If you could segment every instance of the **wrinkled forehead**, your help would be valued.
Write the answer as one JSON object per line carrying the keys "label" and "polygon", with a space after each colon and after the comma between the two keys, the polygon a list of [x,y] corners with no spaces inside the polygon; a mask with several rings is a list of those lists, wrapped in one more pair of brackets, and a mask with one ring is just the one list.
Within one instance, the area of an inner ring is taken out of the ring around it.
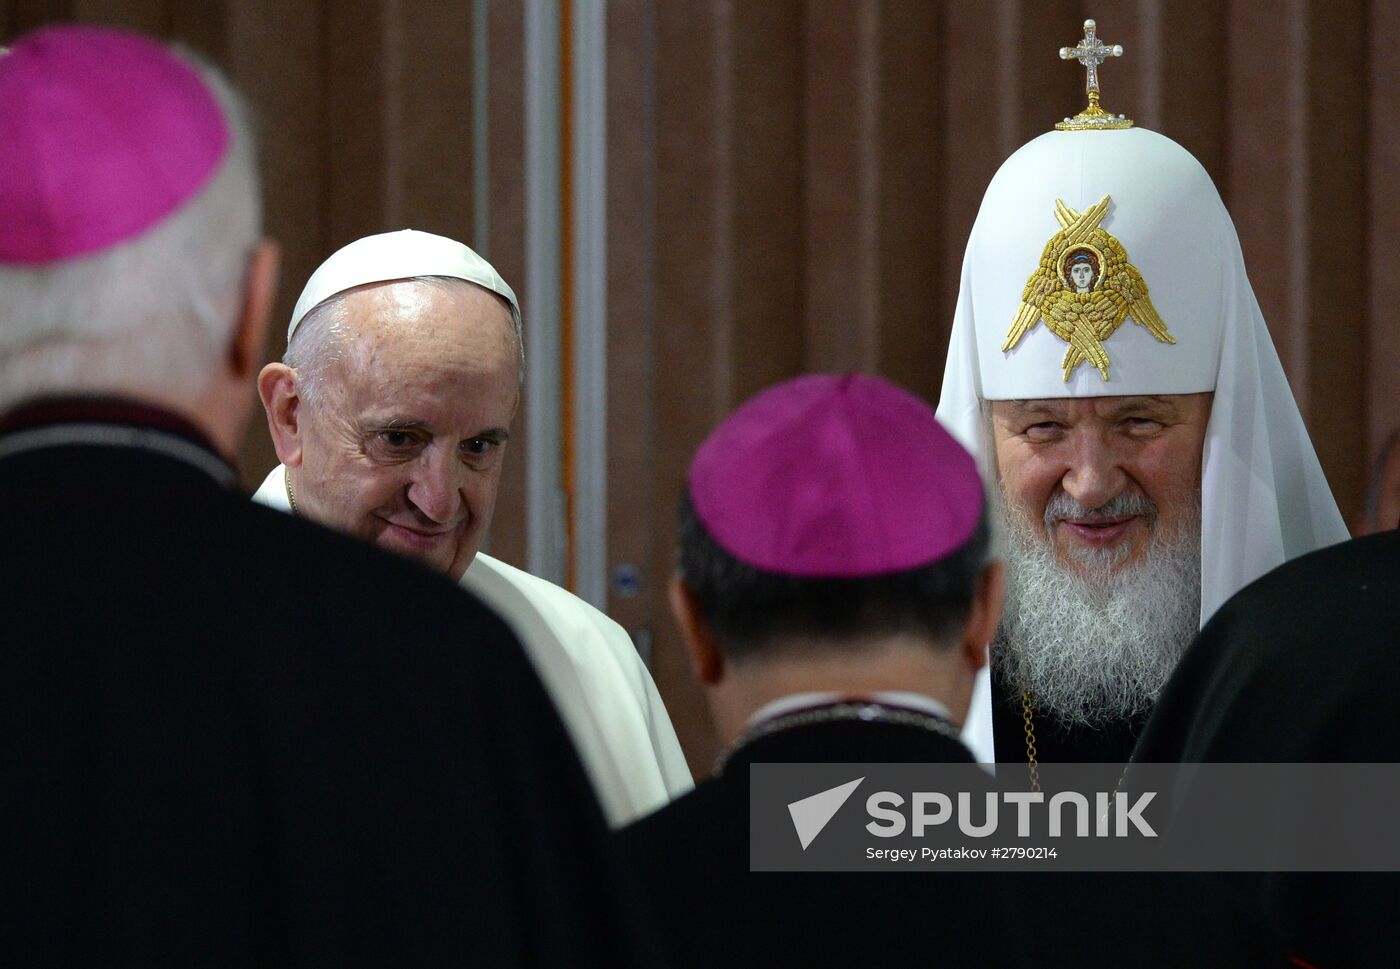
{"label": "wrinkled forehead", "polygon": [[445,343],[484,348],[503,342],[514,345],[514,327],[508,304],[502,298],[470,282],[446,278],[418,278],[372,283],[357,287],[337,296],[346,330],[355,339],[372,345],[391,347],[424,337],[431,337]]}
{"label": "wrinkled forehead", "polygon": [[389,395],[422,386],[438,387],[506,376],[514,383],[519,383],[519,356],[510,310],[497,296],[462,280],[397,280],[366,285],[341,295],[337,311],[343,332],[326,375],[330,382],[361,394]]}

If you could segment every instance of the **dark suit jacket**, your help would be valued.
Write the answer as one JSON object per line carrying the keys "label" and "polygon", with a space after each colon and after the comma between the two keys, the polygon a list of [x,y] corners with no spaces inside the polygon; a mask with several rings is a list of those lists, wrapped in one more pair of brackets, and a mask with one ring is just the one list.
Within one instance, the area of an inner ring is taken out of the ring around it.
{"label": "dark suit jacket", "polygon": [[[1391,531],[1326,548],[1288,562],[1238,593],[1212,618],[1182,660],[1159,700],[1133,758],[1141,762],[1208,762],[1343,763],[1400,761],[1400,723],[1395,712],[1400,690],[1400,532]],[[1400,875],[1284,873],[1234,877],[1227,882],[1246,896],[1261,900],[1293,952],[1316,967],[1396,965],[1396,916],[1400,911]],[[1280,823],[1306,828],[1310,816],[1288,817],[1290,811],[1305,810],[1301,801],[1279,803]],[[1188,803],[1179,806],[1183,813],[1210,807]]]}
{"label": "dark suit jacket", "polygon": [[186,459],[142,447],[33,442],[81,417],[116,428],[164,426],[159,440],[202,451],[218,473],[206,442],[176,419],[123,404],[78,402],[37,409],[12,421],[0,440],[0,586],[4,596],[0,696],[0,963],[9,966],[292,966],[600,965],[631,961],[639,939],[604,857],[607,836],[596,802],[558,719],[517,643],[500,619],[446,580],[306,522],[255,505]]}
{"label": "dark suit jacket", "polygon": [[775,733],[741,749],[721,775],[619,833],[619,849],[640,878],[672,957],[682,967],[909,965],[985,967],[1038,965],[1074,967],[1275,965],[1256,935],[1193,899],[1163,899],[1152,876],[996,872],[873,872],[819,873],[749,872],[748,764],[770,762],[860,762],[971,763],[963,745],[927,730],[885,723],[840,722],[806,726]]}

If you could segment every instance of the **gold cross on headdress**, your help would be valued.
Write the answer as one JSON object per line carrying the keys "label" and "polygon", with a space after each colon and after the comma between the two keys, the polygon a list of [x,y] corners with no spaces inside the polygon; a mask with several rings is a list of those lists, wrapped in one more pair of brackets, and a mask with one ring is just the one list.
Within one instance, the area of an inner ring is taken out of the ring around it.
{"label": "gold cross on headdress", "polygon": [[1062,47],[1058,53],[1062,60],[1078,60],[1086,69],[1086,90],[1088,98],[1088,106],[1072,119],[1068,117],[1054,126],[1059,130],[1095,130],[1132,128],[1133,122],[1121,114],[1114,116],[1101,108],[1098,68],[1107,58],[1123,56],[1122,45],[1107,45],[1096,37],[1096,22],[1090,18],[1084,22],[1085,36],[1075,48]]}

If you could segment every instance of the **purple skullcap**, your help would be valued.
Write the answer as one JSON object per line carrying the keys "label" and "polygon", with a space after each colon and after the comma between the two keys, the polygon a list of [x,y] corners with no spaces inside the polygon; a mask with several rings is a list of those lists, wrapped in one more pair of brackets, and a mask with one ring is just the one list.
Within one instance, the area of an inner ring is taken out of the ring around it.
{"label": "purple skullcap", "polygon": [[142,233],[190,199],[211,177],[228,150],[231,135],[218,104],[196,71],[153,41],[121,30],[66,25],[44,28],[20,38],[0,61],[0,263],[37,265],[92,253]]}
{"label": "purple skullcap", "polygon": [[936,562],[965,544],[977,527],[984,501],[982,482],[972,457],[937,423],[933,409],[918,397],[880,377],[849,374],[801,376],[763,391],[736,410],[702,444],[689,470],[688,486],[698,518],[718,545],[736,558],[766,572],[811,578],[861,578],[906,571]]}

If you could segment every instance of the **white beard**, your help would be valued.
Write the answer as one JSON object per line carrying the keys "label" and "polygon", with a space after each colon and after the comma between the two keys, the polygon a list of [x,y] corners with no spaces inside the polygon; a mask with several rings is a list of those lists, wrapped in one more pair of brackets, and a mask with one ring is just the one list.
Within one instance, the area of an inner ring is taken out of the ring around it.
{"label": "white beard", "polygon": [[1058,561],[1051,536],[1055,519],[1089,514],[1061,491],[1049,504],[1043,529],[1034,528],[1007,511],[998,487],[994,491],[1000,522],[995,534],[1007,571],[1006,606],[991,657],[996,668],[1012,685],[1031,692],[1036,707],[1066,725],[1099,726],[1146,712],[1155,702],[1180,657],[1200,627],[1200,501],[1194,501],[1194,514],[1175,535],[1164,536],[1159,529],[1155,506],[1143,496],[1122,496],[1100,510],[1107,515],[1142,514],[1148,517],[1153,539],[1141,563],[1114,571],[1130,551],[1125,544],[1107,549],[1077,549],[1071,554],[1087,575],[1072,573]]}

